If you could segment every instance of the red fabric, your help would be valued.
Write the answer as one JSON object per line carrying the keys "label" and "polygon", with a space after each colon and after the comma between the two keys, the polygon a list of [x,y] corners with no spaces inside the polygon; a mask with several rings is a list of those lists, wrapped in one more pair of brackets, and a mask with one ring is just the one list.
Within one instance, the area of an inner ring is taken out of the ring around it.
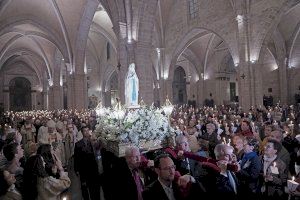
{"label": "red fabric", "polygon": [[254,136],[252,132],[249,130],[245,131],[242,131],[239,133],[245,137],[253,137]]}
{"label": "red fabric", "polygon": [[[213,164],[210,166],[215,166],[212,168],[217,169],[218,169],[219,172],[220,170],[217,165],[217,160],[200,156],[191,152],[184,152],[184,157],[201,162],[202,164],[203,162]],[[176,160],[178,156],[177,155],[178,151],[170,148],[166,148],[165,151],[171,155],[172,155]],[[238,166],[234,164],[228,164],[227,166],[228,170],[235,172],[238,170]]]}
{"label": "red fabric", "polygon": [[148,159],[143,155],[141,155],[140,167],[143,168],[147,168],[148,166]]}

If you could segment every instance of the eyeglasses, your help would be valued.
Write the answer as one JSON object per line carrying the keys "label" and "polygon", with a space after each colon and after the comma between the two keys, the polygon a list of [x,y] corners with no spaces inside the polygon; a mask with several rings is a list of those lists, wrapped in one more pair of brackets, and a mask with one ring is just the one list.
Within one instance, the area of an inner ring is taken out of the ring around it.
{"label": "eyeglasses", "polygon": [[176,165],[172,165],[172,166],[161,168],[159,169],[162,170],[170,170],[168,171],[172,170],[175,170],[176,169]]}

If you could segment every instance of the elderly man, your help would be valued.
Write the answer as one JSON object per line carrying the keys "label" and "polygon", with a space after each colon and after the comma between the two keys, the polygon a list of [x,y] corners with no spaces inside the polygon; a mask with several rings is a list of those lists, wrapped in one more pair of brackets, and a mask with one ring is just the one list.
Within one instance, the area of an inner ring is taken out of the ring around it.
{"label": "elderly man", "polygon": [[139,168],[141,163],[141,155],[139,150],[138,147],[133,146],[129,147],[125,150],[125,158],[123,158],[119,160],[120,162],[114,171],[116,176],[115,178],[117,186],[114,187],[119,191],[116,191],[114,196],[113,199],[120,199],[126,197],[126,199],[135,200],[142,200],[142,193],[144,186],[144,184],[140,176],[141,172]]}
{"label": "elderly man", "polygon": [[238,198],[237,193],[238,195],[238,184],[237,179],[234,173],[233,172],[228,170],[227,165],[228,164],[232,163],[234,159],[232,158],[236,155],[233,154],[234,149],[233,147],[226,144],[219,144],[215,146],[214,152],[215,156],[218,161],[217,164],[220,169],[220,173],[216,176],[216,180],[215,185],[216,186],[215,190],[215,194],[222,196],[226,199],[236,199]]}
{"label": "elderly man", "polygon": [[[176,166],[181,175],[188,174],[194,175],[195,173],[195,169],[197,165],[197,163],[195,160],[191,159],[185,157],[179,153],[177,159],[173,159],[173,163],[174,162]],[[190,149],[187,137],[183,135],[180,135],[176,137],[176,150],[180,152],[190,152]]]}

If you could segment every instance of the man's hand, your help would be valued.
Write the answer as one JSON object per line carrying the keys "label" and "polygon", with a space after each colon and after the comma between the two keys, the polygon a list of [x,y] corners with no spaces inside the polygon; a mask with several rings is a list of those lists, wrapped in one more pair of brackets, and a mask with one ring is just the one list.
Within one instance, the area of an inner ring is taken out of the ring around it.
{"label": "man's hand", "polygon": [[147,167],[154,167],[154,161],[152,160],[148,160],[147,165]]}
{"label": "man's hand", "polygon": [[177,155],[179,159],[184,159],[184,154],[183,156],[184,152],[185,151],[179,150],[181,151],[178,151]]}
{"label": "man's hand", "polygon": [[225,160],[221,160],[217,162],[217,166],[221,169],[221,173],[226,173],[227,169],[227,167],[228,161]]}
{"label": "man's hand", "polygon": [[191,175],[185,174],[187,175],[182,175],[184,176],[179,177],[178,182],[177,182],[180,188],[181,187],[186,188],[188,183],[192,181],[192,179],[193,179]]}

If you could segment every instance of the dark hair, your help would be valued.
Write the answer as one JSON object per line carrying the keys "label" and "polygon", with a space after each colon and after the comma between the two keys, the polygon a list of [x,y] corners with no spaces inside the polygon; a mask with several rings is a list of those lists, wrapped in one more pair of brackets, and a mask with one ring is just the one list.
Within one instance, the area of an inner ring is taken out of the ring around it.
{"label": "dark hair", "polygon": [[0,186],[1,184],[0,191],[0,198],[1,196],[6,194],[9,187],[8,183],[7,182],[4,177],[4,171],[6,170],[0,169]]}
{"label": "dark hair", "polygon": [[252,137],[246,137],[245,140],[249,146],[253,146],[254,147],[253,151],[256,152],[258,152],[259,144],[259,142],[256,138]]}
{"label": "dark hair", "polygon": [[8,129],[5,141],[6,141],[7,144],[15,142],[16,136],[17,135],[17,131],[14,129]]}
{"label": "dark hair", "polygon": [[3,148],[5,145],[6,144],[5,141],[4,142],[1,138],[0,141],[0,153],[3,149]]}
{"label": "dark hair", "polygon": [[43,159],[45,163],[45,169],[48,174],[48,175],[52,176],[56,176],[57,175],[53,174],[52,169],[55,163],[54,159],[51,152],[51,145],[49,144],[42,144],[38,147],[37,151],[37,155],[40,155]]}
{"label": "dark hair", "polygon": [[277,150],[277,155],[278,155],[282,148],[282,147],[281,143],[274,139],[269,138],[267,141],[269,143],[273,143],[274,149]]}
{"label": "dark hair", "polygon": [[154,166],[155,168],[159,168],[160,166],[160,160],[163,158],[169,158],[171,157],[167,154],[165,153],[161,153],[163,154],[160,154],[154,158]]}
{"label": "dark hair", "polygon": [[43,165],[43,161],[41,156],[39,155],[36,155],[29,157],[26,163],[24,168],[23,179],[24,190],[23,199],[26,200],[31,200],[36,199],[37,195],[38,195],[37,188],[37,181],[39,177],[44,178],[49,176],[45,169]]}
{"label": "dark hair", "polygon": [[83,133],[83,129],[87,128],[88,129],[90,128],[87,126],[82,126],[80,130],[81,130],[82,134]]}
{"label": "dark hair", "polygon": [[17,154],[17,148],[19,145],[20,144],[13,142],[15,143],[6,144],[3,148],[3,153],[5,157],[8,160],[6,161],[11,161],[15,158],[15,154]]}

